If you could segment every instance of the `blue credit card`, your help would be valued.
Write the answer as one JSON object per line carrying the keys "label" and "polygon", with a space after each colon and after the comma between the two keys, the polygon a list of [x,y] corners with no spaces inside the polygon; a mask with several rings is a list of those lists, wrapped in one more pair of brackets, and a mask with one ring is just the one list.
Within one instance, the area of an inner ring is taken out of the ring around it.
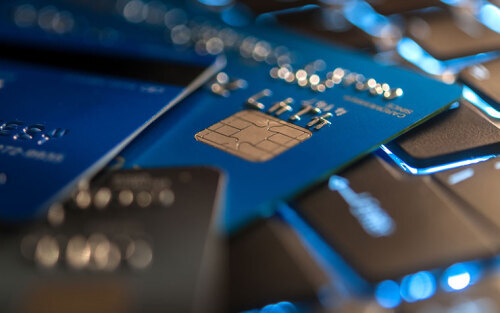
{"label": "blue credit card", "polygon": [[[76,7],[67,1],[11,1],[0,4],[0,43],[2,47],[0,56],[4,58],[13,55],[18,59],[22,57],[24,61],[35,62],[40,61],[46,64],[58,66],[61,58],[69,60],[63,64],[65,68],[85,69],[88,65],[80,60],[83,54],[89,58],[97,55],[102,58],[107,57],[108,61],[115,58],[141,60],[168,60],[169,62],[206,68],[214,63],[214,56],[209,54],[203,56],[192,49],[186,49],[169,41],[155,33],[151,33],[137,25],[132,25],[111,14],[98,15],[94,10],[84,10],[80,7]],[[24,56],[19,50],[11,51],[15,48],[24,48]],[[127,67],[127,72],[131,71],[132,64]],[[94,68],[98,68],[93,61]],[[50,57],[45,56],[50,53]]]}
{"label": "blue credit card", "polygon": [[[223,225],[226,230],[232,231],[256,217],[272,214],[276,201],[285,199],[325,178],[448,107],[460,97],[458,86],[443,84],[409,71],[380,64],[360,54],[320,43],[273,28],[236,30],[204,23],[207,36],[192,45],[219,40],[225,43],[228,63],[225,73],[217,76],[217,80],[177,107],[128,147],[122,155],[125,159],[125,166],[156,167],[186,165],[209,165],[223,169],[228,177],[226,208]],[[232,31],[231,41],[224,35]]]}
{"label": "blue credit card", "polygon": [[[203,83],[225,64],[223,59],[212,56],[198,56],[193,52],[181,52],[178,47],[146,39],[126,38],[109,45],[95,40],[83,40],[78,49],[78,34],[42,34],[39,29],[16,27],[4,21],[0,27],[0,142],[0,220],[4,222],[25,220],[39,216],[55,201],[59,200],[70,192],[77,182],[94,174],[116,155],[119,151],[148,125]],[[56,35],[59,39],[51,40]]]}

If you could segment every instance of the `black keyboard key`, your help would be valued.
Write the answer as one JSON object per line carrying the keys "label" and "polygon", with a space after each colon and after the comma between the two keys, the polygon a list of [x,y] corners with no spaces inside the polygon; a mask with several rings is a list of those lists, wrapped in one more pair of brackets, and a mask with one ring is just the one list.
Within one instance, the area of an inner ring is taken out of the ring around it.
{"label": "black keyboard key", "polygon": [[276,15],[277,21],[284,26],[289,27],[302,33],[334,43],[359,49],[374,53],[375,49],[374,43],[370,35],[358,28],[354,26],[343,17],[342,11],[335,8],[320,8],[319,7],[297,12]]}
{"label": "black keyboard key", "polygon": [[431,181],[420,176],[410,176],[390,168],[379,159],[370,157],[337,176],[332,176],[327,183],[299,198],[296,205],[297,210],[354,269],[369,282],[377,282],[387,279],[394,279],[410,273],[442,267],[459,261],[492,256],[493,244],[453,203],[444,197]]}
{"label": "black keyboard key", "polygon": [[494,51],[500,49],[500,35],[471,18],[466,21],[459,22],[450,12],[441,10],[411,15],[408,21],[408,35],[433,57],[440,60],[446,60],[473,55],[481,53]]}
{"label": "black keyboard key", "polygon": [[455,193],[469,205],[475,209],[489,221],[495,224],[500,232],[500,159],[496,158],[488,161],[434,174],[434,177],[444,185]]}
{"label": "black keyboard key", "polygon": [[464,82],[468,86],[475,90],[480,96],[493,105],[500,106],[500,90],[498,87],[500,83],[500,59],[496,59],[491,61],[469,67],[465,69],[460,73],[460,77]]}
{"label": "black keyboard key", "polygon": [[270,219],[264,221],[260,221],[229,239],[229,287],[228,298],[232,312],[250,309],[281,301],[299,301],[316,299],[319,289],[328,283],[328,276],[321,270],[301,243],[299,239],[290,227],[280,220],[276,219]]}
{"label": "black keyboard key", "polygon": [[368,0],[367,2],[379,13],[384,15],[388,15],[406,12],[408,11],[421,9],[436,6],[441,4],[438,0],[407,0],[403,1],[399,0]]}
{"label": "black keyboard key", "polygon": [[291,9],[298,8],[310,4],[315,4],[319,1],[315,0],[238,0],[238,2],[243,4],[252,10],[255,14],[259,14]]}
{"label": "black keyboard key", "polygon": [[413,130],[401,136],[386,146],[408,165],[417,168],[426,168],[444,164],[497,154],[500,152],[500,129],[495,123],[483,115],[481,111],[466,101],[462,101],[458,108],[450,110],[439,115]]}

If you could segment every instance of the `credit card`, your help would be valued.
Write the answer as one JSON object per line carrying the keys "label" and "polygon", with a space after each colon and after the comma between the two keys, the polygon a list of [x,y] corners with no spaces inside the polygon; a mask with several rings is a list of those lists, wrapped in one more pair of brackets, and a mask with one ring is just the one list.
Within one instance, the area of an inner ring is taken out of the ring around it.
{"label": "credit card", "polygon": [[228,175],[227,209],[223,222],[225,230],[232,231],[256,217],[272,214],[276,200],[286,199],[297,192],[312,185],[443,110],[461,96],[458,86],[443,84],[408,71],[381,64],[357,53],[317,42],[271,27],[261,28],[232,29],[213,22],[191,22],[192,46],[197,47],[206,43],[223,42],[229,63],[225,71],[219,74],[206,90],[201,90],[172,111],[130,146],[122,155],[125,159],[125,166],[151,167],[205,164],[223,169]]}
{"label": "credit card", "polygon": [[[177,63],[205,68],[211,66],[214,62],[214,55],[203,55],[191,49],[186,49],[181,45],[156,34],[150,33],[145,29],[136,25],[132,25],[111,14],[101,15],[93,10],[84,10],[80,7],[73,7],[69,1],[14,1],[0,4],[0,58],[12,58],[28,62],[73,69],[130,77],[131,73],[141,80],[153,80],[159,76],[155,72],[155,66],[146,67],[141,63],[146,60],[160,62],[167,61],[172,64]],[[109,68],[116,63],[124,70],[109,72]],[[168,76],[179,77],[180,70],[176,75],[167,75],[168,71],[163,70],[163,79]]]}
{"label": "credit card", "polygon": [[[0,219],[4,221],[18,221],[33,218],[44,212],[51,204],[65,196],[79,181],[94,174],[116,155],[121,149],[154,120],[203,83],[224,65],[223,59],[212,56],[198,56],[195,52],[183,53],[176,47],[167,43],[157,44],[145,39],[141,42],[126,38],[109,45],[71,33],[60,35],[58,40],[47,39],[57,35],[35,28],[18,28],[16,40],[6,35],[9,31],[0,31],[0,101],[0,173],[3,178],[0,184]],[[83,42],[78,50],[78,38]],[[82,34],[87,33],[78,28]]]}
{"label": "credit card", "polygon": [[81,312],[83,306],[85,312],[220,312],[222,273],[225,269],[224,254],[219,253],[223,243],[215,226],[224,185],[223,176],[213,168],[172,168],[148,170],[120,170],[100,175],[88,185],[80,187],[69,201],[50,209],[47,218],[34,223],[17,227],[12,232],[2,228],[0,243],[0,272],[3,280],[0,286],[0,311],[5,312]]}

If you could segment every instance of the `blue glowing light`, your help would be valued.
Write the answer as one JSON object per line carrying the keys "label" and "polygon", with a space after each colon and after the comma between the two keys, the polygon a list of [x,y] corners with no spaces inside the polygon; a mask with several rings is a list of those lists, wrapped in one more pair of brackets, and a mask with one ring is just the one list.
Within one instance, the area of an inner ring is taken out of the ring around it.
{"label": "blue glowing light", "polygon": [[455,185],[468,179],[474,176],[474,171],[472,168],[469,168],[462,170],[453,174],[449,176],[448,180],[448,184],[453,185]]}
{"label": "blue glowing light", "polygon": [[413,302],[429,298],[435,294],[436,290],[436,281],[433,275],[429,272],[425,271],[423,271],[410,275],[404,277],[401,283],[401,288],[400,292],[403,299],[408,302]]}
{"label": "blue glowing light", "polygon": [[410,38],[404,37],[398,43],[396,48],[400,56],[426,72],[433,75],[441,75],[447,72],[454,74],[459,72],[463,68],[473,64],[487,61],[498,56],[498,52],[481,53],[479,54],[460,58],[443,61],[437,60],[423,49],[423,48]]}
{"label": "blue glowing light", "polygon": [[466,288],[470,283],[470,274],[466,272],[458,274],[449,276],[447,279],[447,282],[450,288],[454,290],[461,290]]}
{"label": "blue glowing light", "polygon": [[479,19],[484,25],[497,32],[500,32],[500,8],[492,4],[484,4],[486,5],[482,6],[479,12]]}
{"label": "blue glowing light", "polygon": [[412,40],[408,38],[403,38],[397,47],[399,53],[409,61],[413,63],[418,63],[421,59],[425,57],[425,52],[417,43]]}
{"label": "blue glowing light", "polygon": [[442,0],[440,1],[448,5],[453,6],[457,6],[461,4],[462,2],[462,0]]}
{"label": "blue glowing light", "polygon": [[284,14],[297,13],[310,10],[317,8],[319,8],[319,5],[313,4],[307,4],[301,6],[283,9],[281,10],[276,10],[269,13],[263,13],[260,15],[264,15],[273,14],[271,15]]}
{"label": "blue glowing light", "polygon": [[467,86],[463,86],[462,92],[462,96],[468,101],[480,109],[488,115],[494,118],[499,119],[500,119],[500,111],[494,108],[484,100],[468,87]]}
{"label": "blue glowing light", "polygon": [[205,5],[210,6],[226,6],[232,3],[232,0],[199,0],[197,1]]}
{"label": "blue glowing light", "polygon": [[387,280],[380,283],[376,286],[375,293],[375,297],[377,301],[382,307],[387,308],[395,308],[400,304],[402,300],[400,294],[400,290],[399,286],[395,281]]}
{"label": "blue glowing light", "polygon": [[495,272],[499,272],[500,268],[500,255],[495,256],[492,260],[492,268]]}
{"label": "blue glowing light", "polygon": [[381,145],[380,148],[404,171],[414,175],[427,175],[447,170],[469,165],[489,160],[490,159],[496,157],[496,155],[489,155],[458,161],[425,168],[416,168],[409,165],[404,161],[396,155],[384,145]]}
{"label": "blue glowing light", "polygon": [[220,14],[223,21],[227,24],[231,26],[240,27],[247,25],[251,22],[253,18],[252,13],[248,7],[241,5],[236,5],[224,9]]}
{"label": "blue glowing light", "polygon": [[297,313],[298,311],[297,309],[292,303],[284,301],[285,302],[281,302],[274,304],[268,305],[261,309],[259,313]]}
{"label": "blue glowing light", "polygon": [[451,266],[446,269],[442,276],[442,280],[441,280],[443,289],[447,291],[459,291],[465,289],[478,281],[481,275],[481,268],[478,263],[472,262],[465,263],[458,263]]}
{"label": "blue glowing light", "polygon": [[277,10],[270,12],[262,13],[257,16],[255,20],[256,24],[261,24],[272,23],[276,21],[276,16],[279,15],[284,14],[288,14],[302,12],[310,10],[317,8],[319,8],[319,6],[315,4],[309,4],[301,6],[283,9],[281,10]]}
{"label": "blue glowing light", "polygon": [[290,226],[297,235],[304,246],[310,253],[325,272],[334,282],[340,278],[348,290],[354,294],[361,295],[366,295],[372,293],[372,287],[352,269],[348,263],[334,250],[331,247],[317,232],[300,217],[298,213],[285,203],[279,203],[277,212],[282,219]]}
{"label": "blue glowing light", "polygon": [[345,18],[350,22],[372,36],[378,37],[382,37],[385,29],[392,27],[391,23],[388,18],[382,15],[377,13],[369,4],[364,1],[354,0],[347,2],[344,6],[343,10]]}
{"label": "blue glowing light", "polygon": [[410,62],[416,65],[426,72],[435,75],[439,75],[443,73],[444,69],[440,62],[431,56],[414,41],[409,38],[402,38],[397,45],[397,50],[400,55],[405,59]]}

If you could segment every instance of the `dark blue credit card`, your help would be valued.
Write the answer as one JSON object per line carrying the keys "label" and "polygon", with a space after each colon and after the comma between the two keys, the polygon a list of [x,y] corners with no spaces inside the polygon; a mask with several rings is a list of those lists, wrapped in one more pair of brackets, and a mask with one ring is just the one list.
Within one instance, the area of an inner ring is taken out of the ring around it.
{"label": "dark blue credit card", "polygon": [[[277,28],[255,26],[244,30],[232,29],[240,39],[234,46],[226,50],[227,66],[206,89],[201,90],[175,108],[134,142],[121,154],[125,161],[125,167],[152,167],[209,165],[223,170],[227,174],[226,208],[221,224],[226,231],[235,231],[253,219],[271,215],[280,201],[290,199],[298,192],[315,186],[318,182],[354,162],[378,147],[446,109],[460,97],[459,86],[446,85],[411,72],[382,64],[356,53],[308,39]],[[224,40],[225,36],[216,30],[224,28],[212,21],[212,30],[206,30],[207,37],[214,36],[215,40]]]}
{"label": "dark blue credit card", "polygon": [[[19,221],[35,218],[68,193],[80,179],[91,177],[141,131],[154,120],[203,83],[224,65],[224,59],[209,55],[202,55],[156,38],[111,16],[104,17],[81,10],[76,10],[64,2],[56,5],[40,1],[31,3],[12,1],[0,5],[0,222]],[[45,23],[45,17],[50,17],[50,23]]]}
{"label": "dark blue credit card", "polygon": [[170,63],[165,59],[129,59],[125,57],[109,58],[105,55],[77,53],[65,53],[40,49],[39,53],[30,60],[24,48],[8,43],[0,54],[0,84],[0,221],[4,222],[31,219],[43,213],[54,202],[65,196],[79,181],[95,173],[123,148],[130,141],[149,124],[206,80],[222,64],[215,61],[209,68],[187,63]]}

